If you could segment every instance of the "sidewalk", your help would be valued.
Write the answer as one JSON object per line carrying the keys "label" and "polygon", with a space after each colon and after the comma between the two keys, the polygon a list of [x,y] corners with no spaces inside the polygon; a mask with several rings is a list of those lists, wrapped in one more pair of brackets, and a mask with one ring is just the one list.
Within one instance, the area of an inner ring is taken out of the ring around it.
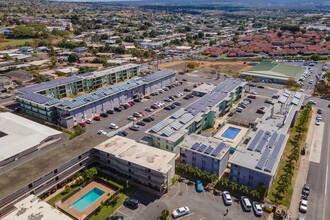
{"label": "sidewalk", "polygon": [[291,219],[296,219],[298,218],[299,210],[299,206],[301,195],[302,188],[306,181],[308,173],[310,156],[311,147],[313,142],[315,126],[316,118],[317,114],[316,109],[313,108],[312,115],[312,116],[309,127],[305,142],[308,143],[309,148],[307,149],[306,154],[301,156],[300,165],[295,182],[294,190],[292,196],[290,205],[289,212],[291,215]]}

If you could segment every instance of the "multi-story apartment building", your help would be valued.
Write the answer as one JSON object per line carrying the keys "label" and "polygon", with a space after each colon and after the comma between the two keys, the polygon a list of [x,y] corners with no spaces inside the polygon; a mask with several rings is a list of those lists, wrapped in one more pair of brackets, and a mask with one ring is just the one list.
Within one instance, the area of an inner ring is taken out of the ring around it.
{"label": "multi-story apartment building", "polygon": [[214,88],[211,92],[206,94],[201,98],[197,100],[186,108],[183,108],[174,113],[145,132],[147,137],[149,138],[149,144],[158,148],[179,154],[180,151],[178,146],[184,139],[186,135],[193,133],[197,133],[202,130],[214,126],[215,119],[225,114],[232,105],[234,101],[244,96],[246,82],[241,80],[232,79],[228,79]]}
{"label": "multi-story apartment building", "polygon": [[193,168],[198,167],[201,171],[205,171],[212,175],[213,173],[219,177],[221,176],[227,166],[228,161],[230,152],[230,146],[222,142],[217,139],[210,137],[201,136],[196,134],[190,134],[180,145],[180,160],[185,163],[191,165]]}
{"label": "multi-story apartment building", "polygon": [[175,154],[148,146],[127,138],[118,136],[115,136],[95,147],[95,158],[102,166],[123,174],[128,177],[128,178],[148,186],[156,190],[161,193],[167,193],[171,186],[171,180],[175,173]]}

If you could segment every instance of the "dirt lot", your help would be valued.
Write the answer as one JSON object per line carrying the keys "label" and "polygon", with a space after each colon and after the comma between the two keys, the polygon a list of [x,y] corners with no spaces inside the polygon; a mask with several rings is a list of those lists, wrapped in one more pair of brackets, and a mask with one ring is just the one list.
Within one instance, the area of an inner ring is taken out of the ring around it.
{"label": "dirt lot", "polygon": [[177,60],[179,61],[174,61],[166,63],[160,64],[159,64],[158,68],[162,69],[166,69],[178,71],[183,71],[186,65],[186,63],[191,62],[199,63],[200,64],[198,68],[195,69],[200,70],[219,70],[222,72],[236,72],[245,71],[251,68],[253,66],[245,64],[244,65],[244,61],[200,61],[194,60],[196,61],[191,61]]}

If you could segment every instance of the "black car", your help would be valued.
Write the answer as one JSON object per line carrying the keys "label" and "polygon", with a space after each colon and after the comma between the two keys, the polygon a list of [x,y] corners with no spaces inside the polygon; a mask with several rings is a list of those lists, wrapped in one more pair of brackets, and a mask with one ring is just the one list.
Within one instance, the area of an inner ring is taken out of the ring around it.
{"label": "black car", "polygon": [[143,126],[147,125],[142,121],[140,121],[135,124],[142,126]]}
{"label": "black car", "polygon": [[105,220],[124,220],[124,217],[122,216],[112,216],[110,217],[109,217]]}
{"label": "black car", "polygon": [[169,106],[165,106],[164,109],[166,110],[170,110],[173,109]]}
{"label": "black car", "polygon": [[128,198],[124,201],[124,205],[135,209],[138,208],[140,202],[139,201],[135,199]]}
{"label": "black car", "polygon": [[100,116],[105,118],[109,116],[109,114],[105,113],[101,113]]}
{"label": "black car", "polygon": [[303,194],[307,196],[310,194],[311,186],[308,184],[304,184],[302,191],[302,195]]}
{"label": "black car", "polygon": [[191,89],[187,88],[185,88],[184,91],[187,92],[191,92]]}
{"label": "black car", "polygon": [[150,97],[148,96],[144,96],[145,99],[150,99]]}
{"label": "black car", "polygon": [[134,102],[140,102],[140,99],[134,99]]}
{"label": "black car", "polygon": [[181,106],[181,102],[177,101],[177,102],[172,103],[177,106]]}
{"label": "black car", "polygon": [[188,81],[186,79],[182,79],[182,81]]}
{"label": "black car", "polygon": [[125,131],[120,131],[115,135],[123,136],[127,136],[129,134]]}
{"label": "black car", "polygon": [[154,120],[154,116],[149,116],[149,117],[153,122]]}
{"label": "black car", "polygon": [[172,87],[171,86],[167,86],[167,88],[172,89]]}
{"label": "black car", "polygon": [[258,88],[260,88],[264,89],[264,86],[260,86],[262,85],[258,86]]}
{"label": "black car", "polygon": [[174,100],[176,98],[173,96],[169,96],[169,100],[170,99]]}
{"label": "black car", "polygon": [[124,105],[119,106],[123,108],[123,109],[127,109],[128,107]]}
{"label": "black car", "polygon": [[149,122],[153,121],[149,118],[151,117],[146,117],[148,118],[144,118],[143,121],[145,122]]}
{"label": "black car", "polygon": [[121,108],[117,107],[115,107],[114,110],[118,112],[121,112]]}
{"label": "black car", "polygon": [[132,106],[128,104],[124,104],[125,107],[128,108]]}
{"label": "black car", "polygon": [[108,110],[107,113],[110,114],[114,114],[115,113],[114,110]]}
{"label": "black car", "polygon": [[318,109],[317,112],[318,114],[322,114],[322,109]]}
{"label": "black car", "polygon": [[170,106],[173,110],[174,108],[175,110],[176,106],[175,104],[171,104]]}
{"label": "black car", "polygon": [[117,107],[120,108],[122,110],[126,109],[122,106]]}
{"label": "black car", "polygon": [[191,97],[187,95],[182,98],[186,100],[187,100]]}

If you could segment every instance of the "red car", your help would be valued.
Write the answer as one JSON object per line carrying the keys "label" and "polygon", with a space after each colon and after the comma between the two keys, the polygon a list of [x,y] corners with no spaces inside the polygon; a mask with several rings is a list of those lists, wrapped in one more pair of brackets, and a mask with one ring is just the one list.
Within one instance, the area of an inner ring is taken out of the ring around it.
{"label": "red car", "polygon": [[196,84],[193,85],[194,89],[195,88],[199,86]]}
{"label": "red car", "polygon": [[151,104],[151,108],[156,109],[160,108],[158,106],[153,104],[152,106]]}
{"label": "red car", "polygon": [[135,105],[131,102],[129,102],[127,103],[131,106]]}
{"label": "red car", "polygon": [[257,113],[262,114],[266,113],[261,109],[257,109]]}
{"label": "red car", "polygon": [[78,125],[83,126],[81,127],[86,127],[86,123],[78,123]]}
{"label": "red car", "polygon": [[145,113],[141,111],[138,111],[138,113],[139,113],[143,116],[145,116]]}
{"label": "red car", "polygon": [[95,115],[94,120],[99,121],[101,120],[101,117],[100,116],[96,116]]}

